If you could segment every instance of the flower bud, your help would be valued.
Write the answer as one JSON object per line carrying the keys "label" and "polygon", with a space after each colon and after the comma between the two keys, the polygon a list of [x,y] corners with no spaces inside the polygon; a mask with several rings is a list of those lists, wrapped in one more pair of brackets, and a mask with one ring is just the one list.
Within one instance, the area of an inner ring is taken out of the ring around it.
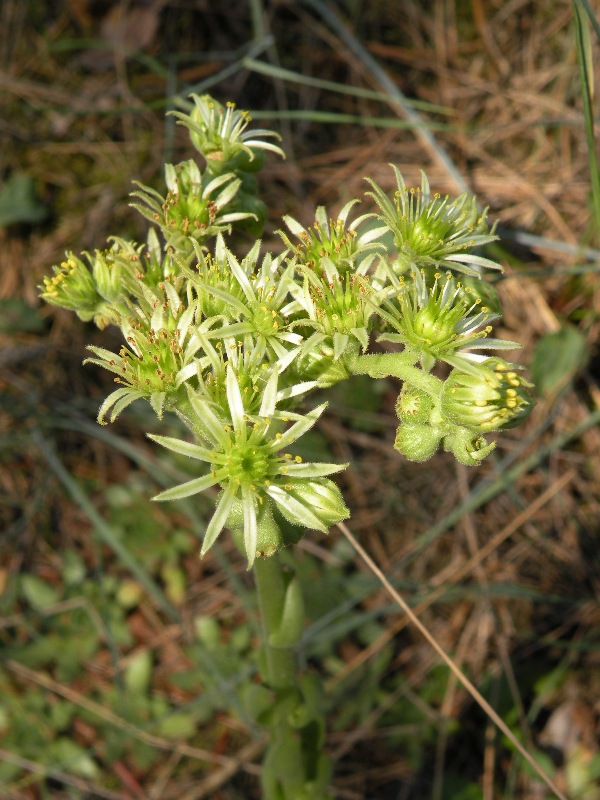
{"label": "flower bud", "polygon": [[483,433],[505,428],[515,427],[525,419],[531,410],[532,401],[526,387],[531,385],[515,371],[515,366],[498,358],[489,358],[479,364],[478,374],[467,373],[455,368],[443,385],[441,399],[441,411],[446,418],[455,424],[469,429],[474,432]]}
{"label": "flower bud", "polygon": [[402,424],[398,427],[396,437],[394,444],[394,448],[408,459],[417,462],[422,462],[426,461],[432,457],[438,449],[441,438],[441,433],[438,429],[426,424],[414,423],[416,424]]}
{"label": "flower bud", "polygon": [[[273,515],[273,502],[268,498],[263,498],[263,502],[258,505],[257,522],[257,536],[256,553],[251,556],[269,557],[287,544],[279,526],[275,521]],[[245,552],[244,541],[244,512],[242,503],[237,497],[233,503],[227,519],[226,525],[232,532],[235,542],[241,552]]]}
{"label": "flower bud", "polygon": [[429,420],[433,407],[433,400],[428,394],[412,386],[408,386],[405,384],[397,399],[396,406],[396,413],[400,421],[406,425],[412,425],[425,423]]}
{"label": "flower bud", "polygon": [[334,351],[330,340],[326,340],[317,348],[313,348],[300,357],[295,364],[295,373],[299,380],[316,380],[320,388],[327,388],[339,382],[348,378],[350,374],[343,359],[334,360]]}
{"label": "flower bud", "polygon": [[469,466],[476,466],[495,448],[495,442],[489,443],[483,436],[475,434],[465,428],[457,427],[453,433],[444,437],[444,448],[447,452],[451,452],[459,463]]}
{"label": "flower bud", "polygon": [[92,271],[98,292],[104,299],[108,303],[112,305],[121,302],[125,292],[124,279],[124,266],[121,260],[115,257],[116,253],[109,251],[96,251],[92,261]]}
{"label": "flower bud", "polygon": [[[291,496],[309,509],[320,521],[326,529],[348,517],[350,513],[336,484],[325,478],[319,478],[308,480],[297,480],[288,491]],[[305,526],[305,522],[301,518],[297,518],[291,508],[280,505],[279,509],[286,518],[293,523]]]}
{"label": "flower bud", "polygon": [[41,296],[44,300],[56,306],[75,311],[81,320],[87,322],[93,320],[101,329],[113,321],[111,311],[98,291],[95,279],[90,270],[83,261],[72,253],[67,253],[67,258],[58,266],[53,267],[53,276],[44,278]]}

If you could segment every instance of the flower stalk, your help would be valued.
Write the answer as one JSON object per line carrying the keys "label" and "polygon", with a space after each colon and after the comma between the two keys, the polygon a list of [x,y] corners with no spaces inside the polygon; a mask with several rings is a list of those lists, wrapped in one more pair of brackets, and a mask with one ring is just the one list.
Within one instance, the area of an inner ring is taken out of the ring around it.
{"label": "flower stalk", "polygon": [[299,679],[294,649],[301,637],[304,625],[304,610],[299,580],[289,572],[285,573],[279,555],[257,560],[254,571],[263,629],[264,650],[263,655],[264,682],[272,694],[269,727],[269,746],[263,767],[261,780],[264,800],[330,800],[327,790],[331,773],[330,760],[323,750],[325,722],[323,704],[316,701],[314,684],[307,675]]}

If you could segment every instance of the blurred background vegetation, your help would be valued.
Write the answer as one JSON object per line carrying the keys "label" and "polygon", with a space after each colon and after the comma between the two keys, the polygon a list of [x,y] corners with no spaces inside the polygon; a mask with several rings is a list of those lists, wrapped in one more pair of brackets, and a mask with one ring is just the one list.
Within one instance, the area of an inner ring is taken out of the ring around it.
{"label": "blurred background vegetation", "polygon": [[[316,454],[353,462],[341,480],[352,513],[351,528],[445,648],[572,800],[600,799],[600,477],[599,240],[588,146],[594,117],[586,113],[599,43],[581,5],[585,28],[593,31],[582,84],[573,4],[565,0],[235,0],[130,0],[4,0],[0,9],[0,630],[0,797],[21,800],[65,798],[253,800],[258,797],[257,773],[262,741],[246,724],[256,671],[257,621],[245,562],[226,537],[202,562],[198,557],[205,510],[201,503],[157,507],[147,500],[185,467],[151,448],[130,411],[109,428],[97,427],[94,414],[112,386],[110,376],[82,363],[86,343],[118,348],[118,337],[39,303],[37,286],[66,250],[102,249],[109,234],[144,240],[146,223],[127,205],[133,179],[161,188],[163,162],[191,157],[186,134],[164,115],[192,90],[251,109],[256,123],[281,131],[288,159],[269,158],[259,180],[270,211],[264,245],[281,247],[274,232],[285,212],[309,225],[319,203],[336,213],[347,200],[364,192],[366,175],[391,190],[393,162],[415,186],[422,167],[439,193],[473,190],[498,224],[502,241],[493,251],[506,267],[496,286],[506,307],[500,335],[525,343],[514,359],[530,365],[538,390],[538,404],[525,428],[500,435],[494,457],[470,471],[443,454],[423,466],[404,461],[394,450],[394,381],[370,384],[360,379],[333,390],[328,414],[311,440]],[[301,572],[311,586],[301,658],[328,685],[330,729],[327,745],[337,764],[332,796],[349,800],[534,800],[551,797],[387,597],[338,532],[304,539],[298,553]],[[143,431],[157,424],[141,407]]]}

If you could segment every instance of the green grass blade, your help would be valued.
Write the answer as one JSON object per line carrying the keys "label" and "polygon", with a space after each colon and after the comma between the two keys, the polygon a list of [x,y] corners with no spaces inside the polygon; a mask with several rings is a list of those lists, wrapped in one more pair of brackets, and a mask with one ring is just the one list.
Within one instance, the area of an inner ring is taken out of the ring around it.
{"label": "green grass blade", "polygon": [[574,5],[575,37],[583,106],[585,128],[588,150],[592,197],[592,204],[595,221],[596,235],[600,232],[600,177],[595,146],[593,104],[594,88],[590,30],[588,25],[585,7],[581,0],[575,0]]}
{"label": "green grass blade", "polygon": [[[383,102],[390,102],[389,94],[362,87],[348,85],[333,81],[313,77],[254,59],[248,58],[244,60],[243,65],[249,70],[265,76],[285,80],[289,82],[333,92]],[[419,100],[407,99],[405,104],[408,106],[446,115],[454,115],[453,110],[447,107]]]}
{"label": "green grass blade", "polygon": [[588,0],[579,0],[579,4],[581,8],[584,8],[587,13],[593,28],[600,43],[600,24]]}

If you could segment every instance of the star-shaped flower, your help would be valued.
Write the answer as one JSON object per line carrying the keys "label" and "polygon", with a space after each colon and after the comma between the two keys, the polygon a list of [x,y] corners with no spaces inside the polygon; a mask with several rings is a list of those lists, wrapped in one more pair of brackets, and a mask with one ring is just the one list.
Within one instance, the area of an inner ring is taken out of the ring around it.
{"label": "star-shaped flower", "polygon": [[170,450],[209,464],[209,473],[160,493],[154,500],[172,500],[185,498],[214,486],[221,488],[215,512],[207,528],[201,554],[207,552],[226,525],[231,524],[241,507],[244,545],[250,569],[257,554],[258,545],[258,519],[264,504],[276,507],[283,516],[294,524],[326,532],[331,525],[346,518],[349,514],[337,486],[324,477],[342,470],[347,466],[328,463],[303,463],[300,456],[294,457],[286,450],[313,426],[325,408],[325,404],[304,415],[276,411],[277,375],[275,370],[265,388],[258,415],[247,415],[235,370],[229,367],[226,377],[228,414],[212,405],[203,398],[190,392],[190,401],[197,427],[198,438],[207,444],[202,445],[168,437],[149,435],[152,439]]}

